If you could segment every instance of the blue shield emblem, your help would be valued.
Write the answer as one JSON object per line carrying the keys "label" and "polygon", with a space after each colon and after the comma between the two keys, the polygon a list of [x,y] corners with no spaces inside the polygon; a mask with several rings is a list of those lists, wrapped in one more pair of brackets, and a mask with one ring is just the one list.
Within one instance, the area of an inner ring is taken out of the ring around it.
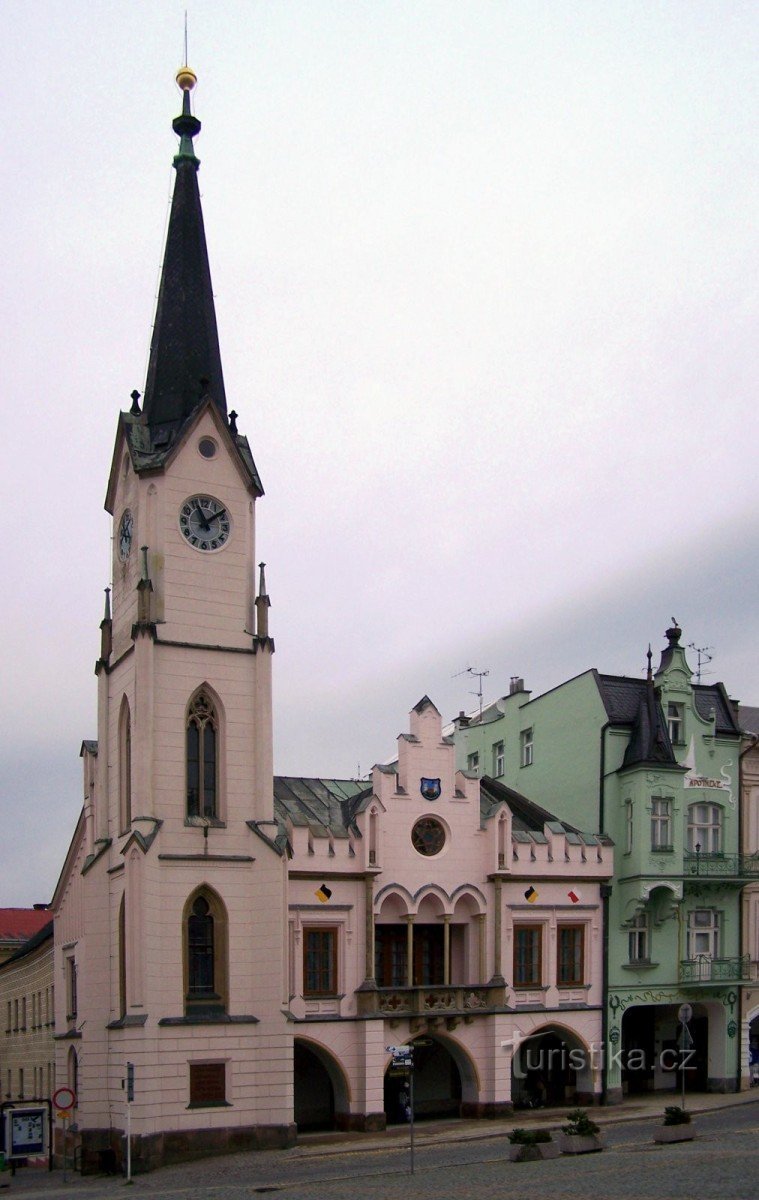
{"label": "blue shield emblem", "polygon": [[420,783],[420,791],[422,796],[425,800],[432,801],[436,800],[441,795],[441,782],[440,778],[428,778],[422,777]]}

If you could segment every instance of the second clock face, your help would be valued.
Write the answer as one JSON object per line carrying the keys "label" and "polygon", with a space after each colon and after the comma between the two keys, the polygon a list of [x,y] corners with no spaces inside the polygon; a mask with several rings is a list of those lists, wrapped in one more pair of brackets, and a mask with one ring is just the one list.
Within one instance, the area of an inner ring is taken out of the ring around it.
{"label": "second clock face", "polygon": [[229,515],[225,506],[218,499],[203,495],[188,497],[180,508],[179,523],[182,535],[190,545],[201,551],[214,551],[222,548],[229,539],[231,527]]}

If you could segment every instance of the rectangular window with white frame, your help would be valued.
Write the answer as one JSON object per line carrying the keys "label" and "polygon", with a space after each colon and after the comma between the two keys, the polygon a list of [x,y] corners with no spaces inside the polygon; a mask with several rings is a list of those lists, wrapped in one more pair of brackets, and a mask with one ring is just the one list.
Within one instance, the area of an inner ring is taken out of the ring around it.
{"label": "rectangular window with white frame", "polygon": [[505,762],[504,741],[499,741],[493,744],[492,751],[492,766],[493,776],[496,778],[503,776],[505,768]]}
{"label": "rectangular window with white frame", "polygon": [[670,740],[673,745],[684,745],[684,704],[675,702],[668,702],[667,709],[667,719],[668,731]]}
{"label": "rectangular window with white frame", "polygon": [[531,727],[521,731],[520,736],[520,761],[521,767],[526,767],[532,765],[534,758],[534,751],[533,728]]}
{"label": "rectangular window with white frame", "polygon": [[637,912],[631,923],[628,934],[628,958],[631,963],[646,963],[650,961],[650,947],[649,940],[650,936],[648,914],[644,912]]}
{"label": "rectangular window with white frame", "polygon": [[719,854],[722,850],[722,809],[718,804],[697,803],[689,806],[688,811],[687,842],[687,849],[692,854]]}
{"label": "rectangular window with white frame", "polygon": [[479,774],[479,752],[471,752],[467,757],[467,770]]}
{"label": "rectangular window with white frame", "polygon": [[671,852],[673,848],[672,827],[672,798],[651,797],[651,850],[657,852]]}

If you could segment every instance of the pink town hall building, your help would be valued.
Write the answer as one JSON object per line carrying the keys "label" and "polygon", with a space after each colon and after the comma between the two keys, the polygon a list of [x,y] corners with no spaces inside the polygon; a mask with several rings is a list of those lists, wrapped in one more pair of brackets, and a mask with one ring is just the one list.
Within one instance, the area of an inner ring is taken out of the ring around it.
{"label": "pink town hall building", "polygon": [[182,69],[175,185],[144,395],[119,415],[105,501],[113,522],[112,578],[99,638],[97,739],[82,743],[84,804],[54,897],[56,1081],[75,1088],[82,1169],[91,1170],[124,1153],[127,1062],[134,1066],[135,1091],[129,1112],[136,1170],[211,1152],[291,1144],[304,1128],[380,1129],[404,1116],[387,1046],[414,1045],[417,1114],[459,1113],[490,1118],[539,1100],[598,1100],[602,1076],[591,1050],[601,1042],[605,892],[613,868],[609,841],[574,829],[495,781],[455,770],[453,741],[443,735],[440,713],[426,696],[413,708],[394,763],[359,781],[274,777],[272,743],[272,641],[264,568],[257,566],[255,514],[263,489],[250,447],[227,404],[199,194],[194,139],[201,125],[191,111],[192,71]]}

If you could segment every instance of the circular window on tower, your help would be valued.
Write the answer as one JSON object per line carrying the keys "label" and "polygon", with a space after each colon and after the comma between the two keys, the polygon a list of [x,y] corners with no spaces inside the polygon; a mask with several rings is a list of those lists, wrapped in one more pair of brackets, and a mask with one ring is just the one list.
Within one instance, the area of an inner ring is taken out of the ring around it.
{"label": "circular window on tower", "polygon": [[445,828],[440,821],[432,817],[424,817],[417,821],[413,827],[411,835],[412,844],[419,854],[430,857],[439,854],[445,846],[446,836]]}
{"label": "circular window on tower", "polygon": [[201,456],[207,459],[213,458],[217,452],[217,443],[211,437],[202,437],[198,444],[198,449]]}

